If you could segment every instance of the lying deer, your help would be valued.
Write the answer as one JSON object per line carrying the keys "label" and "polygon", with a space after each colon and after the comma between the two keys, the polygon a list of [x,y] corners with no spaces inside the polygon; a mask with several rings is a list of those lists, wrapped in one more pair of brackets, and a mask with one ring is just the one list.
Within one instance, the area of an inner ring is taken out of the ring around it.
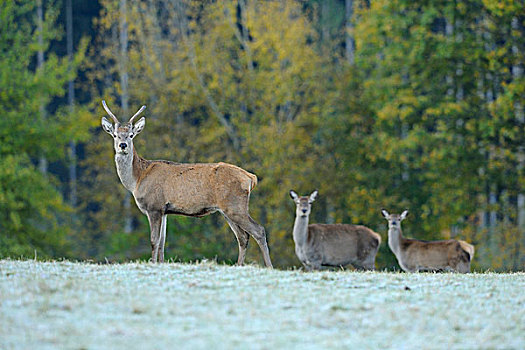
{"label": "lying deer", "polygon": [[382,214],[388,221],[388,244],[390,248],[395,255],[401,268],[406,272],[429,271],[456,271],[462,273],[470,272],[470,263],[474,255],[474,247],[466,242],[459,240],[425,241],[405,238],[402,236],[401,221],[405,219],[408,213],[406,209],[401,215],[395,214],[389,214],[386,210],[382,210]]}
{"label": "lying deer", "polygon": [[103,108],[113,120],[114,125],[103,116],[102,121],[102,128],[114,138],[115,160],[118,175],[124,187],[132,193],[139,209],[148,217],[151,232],[152,262],[163,262],[166,231],[166,219],[168,214],[202,217],[217,211],[223,215],[237,238],[239,247],[238,265],[243,265],[250,235],[255,239],[261,249],[266,267],[272,267],[264,228],[250,217],[248,210],[250,193],[257,184],[257,176],[234,165],[223,163],[186,164],[160,160],[147,160],[139,156],[133,145],[133,139],[144,129],[145,121],[144,116],[133,125],[134,120],[146,107],[144,106],[126,122],[121,123],[109,109],[104,101],[102,101]]}
{"label": "lying deer", "polygon": [[374,270],[375,265],[375,259],[381,240],[380,235],[366,227],[358,225],[338,224],[308,224],[312,204],[317,197],[318,191],[314,191],[310,196],[299,197],[295,191],[289,191],[290,195],[296,205],[296,216],[293,231],[293,236],[296,254],[307,270],[317,270],[324,266],[342,267],[351,264],[358,269]]}

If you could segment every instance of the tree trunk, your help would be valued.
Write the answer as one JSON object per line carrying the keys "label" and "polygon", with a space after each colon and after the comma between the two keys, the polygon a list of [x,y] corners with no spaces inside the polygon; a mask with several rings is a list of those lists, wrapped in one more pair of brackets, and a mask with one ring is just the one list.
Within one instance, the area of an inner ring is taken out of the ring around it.
{"label": "tree trunk", "polygon": [[329,5],[330,0],[323,0],[325,1],[321,1],[321,44],[329,42],[330,36],[329,26],[327,25],[329,14],[329,9],[330,3]]}
{"label": "tree trunk", "polygon": [[[121,92],[121,107],[123,115],[123,118],[128,118],[129,104],[128,81],[127,63],[128,45],[127,7],[127,0],[120,0],[120,14],[119,27],[120,37],[119,35],[120,43],[120,55],[119,64]],[[124,232],[129,234],[132,230],[131,201],[131,194],[127,190],[124,200],[125,219],[124,226]]]}
{"label": "tree trunk", "polygon": [[346,56],[347,60],[350,65],[354,65],[355,61],[355,41],[353,35],[354,24],[353,21],[353,15],[354,9],[353,11],[354,1],[352,0],[345,0],[345,19],[346,29],[345,38]]}
{"label": "tree trunk", "polygon": [[[70,140],[68,153],[69,159],[69,201],[71,206],[75,207],[77,203],[77,163],[76,144],[74,140]],[[66,30],[67,52],[68,58],[70,65],[73,60],[73,30],[72,7],[72,0],[66,0]],[[74,82],[72,78],[68,82],[68,88],[67,92],[68,100],[68,104],[70,111],[70,115],[74,117],[74,103],[75,99]]]}
{"label": "tree trunk", "polygon": [[[44,54],[42,46],[43,46],[43,37],[42,33],[43,29],[43,11],[42,0],[37,0],[37,6],[38,30],[39,34],[38,35],[38,42],[40,47],[37,54],[37,70],[42,68],[44,61]],[[44,154],[41,154],[39,160],[39,169],[42,174],[47,174],[48,163],[46,158]],[[40,117],[43,123],[46,118],[46,113],[45,106],[43,102],[41,102],[39,107]]]}
{"label": "tree trunk", "polygon": [[176,11],[176,17],[177,23],[175,23],[179,28],[182,40],[187,47],[190,61],[197,79],[197,82],[203,93],[206,100],[214,115],[216,116],[220,123],[224,128],[232,143],[233,148],[236,152],[240,150],[240,141],[233,126],[223,113],[206,85],[204,78],[199,69],[197,62],[197,58],[194,44],[187,28],[188,28],[187,19],[185,9],[183,3],[178,2],[174,8]]}
{"label": "tree trunk", "polygon": [[121,98],[121,106],[123,113],[127,118],[129,107],[128,80],[127,64],[128,44],[128,39],[127,12],[127,0],[120,0],[120,19],[119,23],[120,33],[120,72]]}
{"label": "tree trunk", "polygon": [[[525,228],[525,195],[520,188],[517,198],[517,224],[519,229],[524,230]],[[512,67],[513,80],[518,80],[522,78],[523,72],[523,68],[520,64],[520,51],[515,39],[512,49],[515,58],[515,62]],[[525,122],[525,115],[523,106],[518,100],[514,104],[515,115],[518,125],[523,125]],[[518,176],[525,166],[525,161],[524,146],[522,145],[518,150]],[[511,27],[513,31],[519,31],[519,23],[518,18],[512,18]]]}
{"label": "tree trunk", "polygon": [[[447,94],[450,96],[455,96],[456,102],[460,102],[463,98],[463,91],[461,81],[462,70],[459,63],[454,62],[456,65],[454,70],[451,70],[450,74],[445,77],[448,85]],[[454,2],[454,10],[452,18],[445,18],[445,34],[447,38],[447,42],[451,42],[454,46],[460,36],[461,30],[459,21],[457,20],[455,11],[456,7]],[[460,230],[456,222],[450,226],[451,238],[456,237]],[[459,119],[456,121],[456,125],[462,125],[463,121]],[[452,61],[457,61],[454,57]]]}
{"label": "tree trunk", "polygon": [[331,198],[327,198],[326,201],[326,217],[325,222],[328,224],[334,224],[335,222],[335,207]]}

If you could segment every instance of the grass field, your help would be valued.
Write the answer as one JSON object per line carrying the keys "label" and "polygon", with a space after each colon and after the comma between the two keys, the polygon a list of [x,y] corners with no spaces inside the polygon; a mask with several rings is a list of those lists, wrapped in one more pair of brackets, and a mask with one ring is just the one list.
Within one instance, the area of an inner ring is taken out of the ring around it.
{"label": "grass field", "polygon": [[254,266],[234,267],[205,262],[194,264],[166,264],[134,263],[111,265],[65,262],[45,262],[0,260],[0,349],[229,349],[270,349],[385,348],[408,349],[488,348],[525,349],[525,274],[419,274],[337,271],[312,272],[270,270]]}

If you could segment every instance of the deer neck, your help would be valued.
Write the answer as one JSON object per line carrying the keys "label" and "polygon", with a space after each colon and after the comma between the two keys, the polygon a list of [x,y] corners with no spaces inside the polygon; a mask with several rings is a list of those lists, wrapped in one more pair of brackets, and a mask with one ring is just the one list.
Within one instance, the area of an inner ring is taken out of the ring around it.
{"label": "deer neck", "polygon": [[401,244],[404,239],[403,235],[402,237],[402,232],[400,227],[390,227],[388,231],[388,244],[390,248],[394,253],[398,257],[401,251]]}
{"label": "deer neck", "polygon": [[137,183],[138,178],[140,177],[141,170],[141,162],[144,161],[137,153],[133,146],[133,152],[129,152],[128,154],[121,154],[119,153],[115,154],[115,159],[117,171],[119,177],[122,183],[126,189],[132,192],[135,190]]}
{"label": "deer neck", "polygon": [[309,218],[308,216],[302,217],[304,216],[297,216],[296,214],[296,218],[294,223],[293,234],[293,238],[296,245],[297,246],[303,246],[306,244],[308,233],[308,224]]}

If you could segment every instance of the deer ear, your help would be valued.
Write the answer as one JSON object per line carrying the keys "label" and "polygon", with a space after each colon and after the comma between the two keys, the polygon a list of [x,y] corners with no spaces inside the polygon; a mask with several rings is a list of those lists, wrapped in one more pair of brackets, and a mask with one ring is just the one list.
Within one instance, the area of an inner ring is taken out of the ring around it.
{"label": "deer ear", "polygon": [[134,136],[135,136],[141,132],[144,129],[145,125],[145,117],[143,117],[133,125],[133,132]]}
{"label": "deer ear", "polygon": [[408,214],[408,210],[405,210],[401,215],[400,219],[403,220],[405,219]]}
{"label": "deer ear", "polygon": [[381,212],[384,217],[388,219],[389,215],[389,213],[384,209],[382,209]]}
{"label": "deer ear", "polygon": [[309,203],[310,203],[314,202],[318,194],[318,191],[316,190],[314,190],[311,194],[309,198]]}
{"label": "deer ear", "polygon": [[299,197],[295,191],[291,190],[289,192],[291,198],[295,201]]}
{"label": "deer ear", "polygon": [[114,127],[113,127],[112,123],[108,121],[105,117],[102,117],[102,121],[101,122],[103,130],[109,134],[113,136]]}

